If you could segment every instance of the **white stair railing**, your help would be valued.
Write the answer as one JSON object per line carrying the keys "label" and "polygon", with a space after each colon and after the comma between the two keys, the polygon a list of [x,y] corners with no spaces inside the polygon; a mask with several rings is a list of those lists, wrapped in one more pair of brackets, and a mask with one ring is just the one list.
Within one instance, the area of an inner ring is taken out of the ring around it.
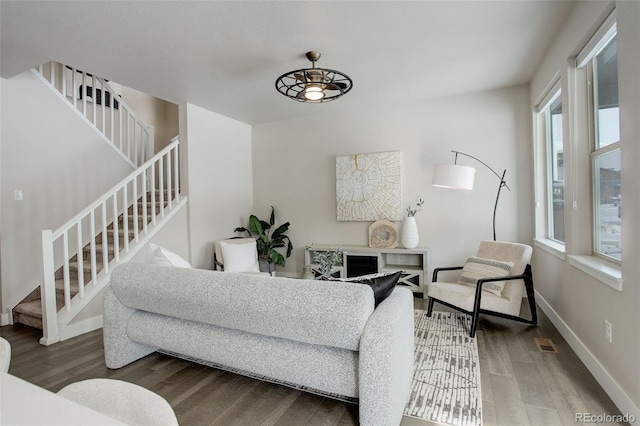
{"label": "white stair railing", "polygon": [[32,71],[43,81],[77,113],[108,143],[133,167],[138,167],[149,159],[153,154],[153,127],[149,126],[142,121],[123,100],[119,93],[119,85],[112,86],[107,80],[69,66],[54,62],[47,62]]}
{"label": "white stair railing", "polygon": [[140,241],[166,216],[182,202],[179,190],[179,168],[178,153],[179,141],[176,137],[169,145],[59,229],[42,231],[43,268],[44,274],[41,290],[43,329],[43,344],[54,343],[59,340],[58,319],[56,304],[56,287],[63,289],[64,306],[60,312],[71,311],[76,304],[81,304],[87,290],[94,294],[96,287],[108,282],[111,268],[121,260],[126,261],[131,250]]}

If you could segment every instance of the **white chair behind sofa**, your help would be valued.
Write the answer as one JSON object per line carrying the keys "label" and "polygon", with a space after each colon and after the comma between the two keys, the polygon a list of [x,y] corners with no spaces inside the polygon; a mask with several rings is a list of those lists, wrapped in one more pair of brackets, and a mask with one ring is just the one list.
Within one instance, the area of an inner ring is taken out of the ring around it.
{"label": "white chair behind sofa", "polygon": [[257,254],[256,241],[254,238],[233,238],[216,241],[214,245],[214,269],[218,271],[246,273],[261,273]]}

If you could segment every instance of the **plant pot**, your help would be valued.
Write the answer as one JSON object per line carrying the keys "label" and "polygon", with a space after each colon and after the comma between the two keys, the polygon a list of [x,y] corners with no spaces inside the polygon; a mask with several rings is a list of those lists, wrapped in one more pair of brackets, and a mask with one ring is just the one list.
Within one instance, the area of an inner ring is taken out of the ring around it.
{"label": "plant pot", "polygon": [[414,216],[409,216],[404,219],[402,227],[401,238],[402,245],[406,248],[411,249],[417,247],[419,242],[419,236],[417,224]]}
{"label": "plant pot", "polygon": [[275,264],[272,262],[268,260],[264,259],[259,259],[259,268],[261,272],[268,272],[270,275],[275,276]]}

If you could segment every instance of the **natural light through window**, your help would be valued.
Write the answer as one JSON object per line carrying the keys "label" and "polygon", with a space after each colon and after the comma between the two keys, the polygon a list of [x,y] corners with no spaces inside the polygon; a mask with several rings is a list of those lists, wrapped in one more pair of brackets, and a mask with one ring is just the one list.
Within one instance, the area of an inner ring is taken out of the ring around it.
{"label": "natural light through window", "polygon": [[547,123],[547,164],[548,174],[547,185],[548,195],[547,197],[550,210],[548,217],[549,229],[549,238],[556,241],[565,243],[564,226],[564,166],[563,143],[562,114],[562,103],[559,91],[545,112]]}
{"label": "natural light through window", "polygon": [[594,252],[598,254],[617,261],[621,261],[621,176],[618,83],[617,38],[615,33],[591,62],[591,78],[595,137],[592,155],[594,222]]}

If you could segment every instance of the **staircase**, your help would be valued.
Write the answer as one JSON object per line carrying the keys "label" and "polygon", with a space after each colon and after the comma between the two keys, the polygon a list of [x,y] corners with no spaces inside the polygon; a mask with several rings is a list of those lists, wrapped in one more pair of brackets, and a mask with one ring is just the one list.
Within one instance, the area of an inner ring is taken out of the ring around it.
{"label": "staircase", "polygon": [[51,62],[32,71],[47,85],[136,170],[57,230],[42,230],[43,282],[13,309],[14,323],[20,323],[44,330],[41,344],[48,345],[102,327],[102,314],[81,314],[109,283],[111,270],[118,264],[130,261],[146,244],[186,203],[188,199],[180,194],[178,149],[180,139],[174,138],[168,146],[152,156],[153,129],[140,121],[106,80],[58,63]]}
{"label": "staircase", "polygon": [[[142,197],[138,199],[136,205],[128,208],[128,217],[129,225],[127,230],[128,238],[124,238],[124,212],[119,216],[117,225],[112,222],[107,226],[106,241],[107,264],[112,263],[116,257],[115,240],[115,233],[118,232],[118,253],[123,254],[126,240],[129,246],[135,244],[136,232],[138,236],[144,231],[144,224],[152,225],[152,214],[159,215],[162,209],[168,209],[168,195],[165,190],[165,201],[160,205],[158,189],[156,190],[155,203],[151,204],[151,194],[147,193],[147,203],[145,208]],[[88,283],[92,281],[92,267],[86,260],[91,259],[92,247],[95,247],[96,272],[100,274],[104,269],[105,240],[103,240],[103,232],[99,232],[92,241],[86,244],[82,249],[82,266],[76,253],[68,261],[69,291],[69,297],[72,301],[80,291],[81,282]],[[18,305],[13,310],[13,323],[19,323],[43,330],[41,288],[38,287]],[[55,272],[55,286],[56,312],[60,311],[66,306],[65,289],[65,274],[64,267],[59,267]],[[133,209],[138,208],[138,214],[137,227],[134,223]],[[80,280],[80,268],[82,268],[83,280]],[[146,220],[143,214],[143,208],[147,211]],[[171,194],[175,199],[175,194]]]}

